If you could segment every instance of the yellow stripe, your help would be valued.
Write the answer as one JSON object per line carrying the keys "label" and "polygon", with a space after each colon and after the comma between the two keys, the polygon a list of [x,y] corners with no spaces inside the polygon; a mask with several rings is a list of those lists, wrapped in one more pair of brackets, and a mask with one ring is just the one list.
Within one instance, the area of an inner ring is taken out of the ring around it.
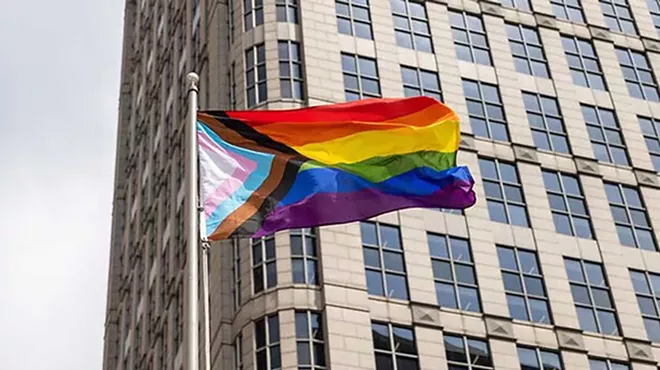
{"label": "yellow stripe", "polygon": [[424,150],[450,153],[458,150],[460,135],[458,120],[435,121],[436,122],[428,126],[422,127],[407,126],[391,130],[384,130],[361,132],[348,136],[320,143],[311,143],[303,146],[293,147],[299,153],[309,158],[328,165],[343,163],[356,163],[375,156],[385,156],[410,153]]}

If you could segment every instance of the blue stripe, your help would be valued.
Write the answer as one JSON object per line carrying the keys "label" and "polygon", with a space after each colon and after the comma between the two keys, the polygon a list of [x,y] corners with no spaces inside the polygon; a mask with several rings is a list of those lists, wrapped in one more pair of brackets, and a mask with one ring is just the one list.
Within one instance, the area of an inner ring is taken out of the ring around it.
{"label": "blue stripe", "polygon": [[384,194],[406,196],[428,196],[438,191],[458,179],[465,180],[472,179],[467,167],[461,166],[440,171],[427,167],[419,167],[388,179],[379,183],[373,183],[361,177],[336,168],[310,168],[298,173],[294,183],[285,197],[277,206],[281,207],[296,203],[316,193],[342,193],[355,192],[369,188],[376,189]]}
{"label": "blue stripe", "polygon": [[245,203],[257,188],[258,189],[269,175],[274,155],[255,151],[235,146],[223,140],[213,131],[201,122],[197,121],[197,130],[207,135],[218,145],[228,151],[236,153],[257,163],[257,167],[247,178],[241,187],[224,201],[218,205],[206,219],[206,235],[208,236],[212,234],[220,224],[223,221],[233,212]]}

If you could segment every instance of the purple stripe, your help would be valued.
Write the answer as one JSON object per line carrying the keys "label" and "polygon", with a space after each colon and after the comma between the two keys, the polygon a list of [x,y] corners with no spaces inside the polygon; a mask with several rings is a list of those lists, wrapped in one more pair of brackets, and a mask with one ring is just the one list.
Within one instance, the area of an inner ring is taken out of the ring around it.
{"label": "purple stripe", "polygon": [[469,181],[457,179],[448,186],[430,195],[424,196],[400,196],[387,194],[371,188],[349,193],[319,193],[293,204],[278,208],[268,215],[261,227],[252,237],[260,237],[285,229],[310,227],[346,223],[370,218],[378,215],[396,210],[418,207],[423,208],[447,208],[462,209],[472,206],[476,201],[476,196],[473,190],[474,180]]}

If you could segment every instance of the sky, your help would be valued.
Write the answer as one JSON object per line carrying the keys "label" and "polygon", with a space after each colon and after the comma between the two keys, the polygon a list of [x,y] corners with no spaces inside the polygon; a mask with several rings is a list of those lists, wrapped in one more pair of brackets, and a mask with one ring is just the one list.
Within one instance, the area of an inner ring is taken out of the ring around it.
{"label": "sky", "polygon": [[124,1],[52,0],[13,1],[0,0],[0,369],[15,370],[49,369],[86,370],[101,368],[102,359],[111,216]]}

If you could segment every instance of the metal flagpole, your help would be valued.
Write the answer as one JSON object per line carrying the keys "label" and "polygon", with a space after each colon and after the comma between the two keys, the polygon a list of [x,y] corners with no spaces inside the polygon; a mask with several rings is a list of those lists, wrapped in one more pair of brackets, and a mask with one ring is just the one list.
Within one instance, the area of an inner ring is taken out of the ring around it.
{"label": "metal flagpole", "polygon": [[210,358],[211,360],[210,330],[210,305],[209,298],[210,300],[209,291],[209,254],[210,245],[208,241],[204,240],[202,242],[202,283],[203,313],[204,347],[204,370],[211,370]]}
{"label": "metal flagpole", "polygon": [[187,77],[188,99],[188,115],[185,126],[186,154],[186,216],[188,221],[186,229],[187,241],[186,281],[187,285],[187,333],[186,370],[199,370],[199,338],[198,327],[199,317],[198,304],[199,294],[198,290],[199,268],[198,264],[199,242],[199,222],[198,211],[199,203],[197,140],[196,129],[198,102],[198,88],[199,76],[195,73],[189,73]]}

